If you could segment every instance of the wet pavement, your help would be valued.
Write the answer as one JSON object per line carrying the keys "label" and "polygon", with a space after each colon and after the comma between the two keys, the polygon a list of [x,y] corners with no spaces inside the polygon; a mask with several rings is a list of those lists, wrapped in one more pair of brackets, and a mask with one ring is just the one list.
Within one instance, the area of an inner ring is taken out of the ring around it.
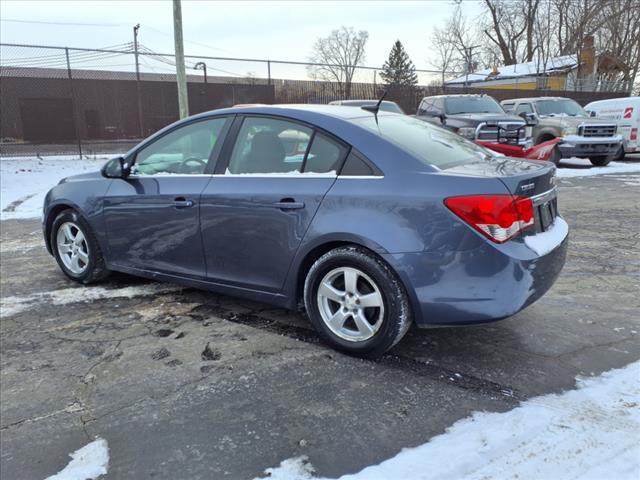
{"label": "wet pavement", "polygon": [[513,408],[520,400],[573,388],[576,375],[593,375],[640,359],[640,220],[640,173],[619,175],[561,179],[559,209],[572,228],[567,264],[556,285],[541,300],[510,319],[485,326],[411,331],[389,354],[377,361],[358,360],[338,353],[321,344],[303,315],[260,304],[175,285],[155,283],[117,273],[97,286],[79,287],[66,279],[43,247],[38,220],[9,220],[1,223],[0,421],[1,452],[0,477],[10,479],[42,479],[61,470],[69,461],[68,455],[99,435],[110,443],[109,478],[199,479],[250,478],[290,457],[306,454],[321,475],[334,476],[355,471],[394,455],[402,448],[422,444],[474,410],[501,411]]}

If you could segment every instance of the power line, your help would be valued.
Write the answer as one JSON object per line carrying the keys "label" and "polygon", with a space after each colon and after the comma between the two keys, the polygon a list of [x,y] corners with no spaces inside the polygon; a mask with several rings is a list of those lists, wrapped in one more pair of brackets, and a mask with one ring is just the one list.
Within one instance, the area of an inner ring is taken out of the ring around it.
{"label": "power line", "polygon": [[123,24],[107,23],[86,23],[64,22],[39,21],[35,20],[6,19],[0,19],[0,21],[5,22],[15,23],[34,24],[59,25],[66,26],[80,26],[103,27],[123,27],[128,25]]}

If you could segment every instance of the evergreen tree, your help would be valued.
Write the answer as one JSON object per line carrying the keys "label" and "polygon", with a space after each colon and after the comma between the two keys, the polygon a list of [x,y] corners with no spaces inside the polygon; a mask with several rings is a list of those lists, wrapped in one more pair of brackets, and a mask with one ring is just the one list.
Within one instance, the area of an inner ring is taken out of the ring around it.
{"label": "evergreen tree", "polygon": [[403,46],[398,39],[392,47],[389,57],[383,66],[383,70],[380,75],[386,85],[393,86],[406,86],[413,87],[417,85],[418,80],[414,64],[410,59]]}

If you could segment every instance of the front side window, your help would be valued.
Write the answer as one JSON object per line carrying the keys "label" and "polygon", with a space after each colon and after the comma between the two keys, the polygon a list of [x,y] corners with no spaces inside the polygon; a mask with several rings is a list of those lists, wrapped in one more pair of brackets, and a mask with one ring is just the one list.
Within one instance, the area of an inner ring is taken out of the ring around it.
{"label": "front side window", "polygon": [[144,147],[137,153],[132,173],[136,175],[198,174],[203,174],[208,163],[211,153],[218,142],[227,118],[217,118],[190,124],[173,131]]}
{"label": "front side window", "polygon": [[492,97],[486,96],[462,96],[460,97],[450,97],[446,99],[446,114],[455,115],[453,114],[474,113],[504,113],[502,108]]}
{"label": "front side window", "polygon": [[487,150],[465,139],[459,135],[431,124],[411,117],[398,115],[378,116],[377,120],[372,116],[364,117],[355,120],[358,124],[379,135],[407,152],[425,164],[443,169],[466,163],[471,163],[483,159],[489,154]]}

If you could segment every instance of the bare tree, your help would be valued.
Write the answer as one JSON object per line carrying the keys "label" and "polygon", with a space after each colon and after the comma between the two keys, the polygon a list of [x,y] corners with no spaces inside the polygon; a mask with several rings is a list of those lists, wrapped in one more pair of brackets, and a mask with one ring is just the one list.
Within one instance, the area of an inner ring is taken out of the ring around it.
{"label": "bare tree", "polygon": [[369,34],[365,31],[356,32],[352,27],[343,27],[333,30],[329,36],[317,39],[309,60],[313,63],[320,64],[307,67],[311,78],[337,83],[339,93],[349,100],[351,93],[351,85],[357,66],[363,63],[365,56],[365,47]]}
{"label": "bare tree", "polygon": [[433,56],[429,59],[429,63],[436,69],[441,72],[441,85],[444,86],[445,81],[449,72],[459,67],[459,60],[456,56],[457,50],[446,30],[435,27],[431,36],[431,51],[433,52]]}

